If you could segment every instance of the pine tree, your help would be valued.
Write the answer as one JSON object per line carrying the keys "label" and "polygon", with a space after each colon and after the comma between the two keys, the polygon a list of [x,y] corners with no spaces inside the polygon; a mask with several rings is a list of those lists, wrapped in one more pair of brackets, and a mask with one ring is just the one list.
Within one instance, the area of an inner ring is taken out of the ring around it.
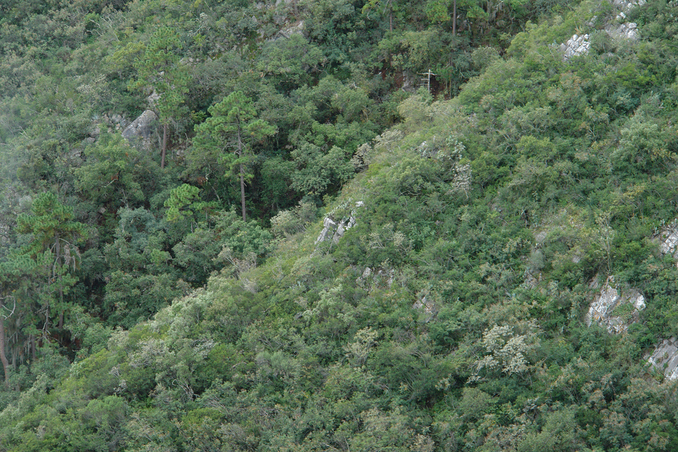
{"label": "pine tree", "polygon": [[276,128],[258,117],[252,101],[241,92],[237,91],[232,93],[221,101],[209,108],[210,117],[196,128],[197,135],[195,141],[196,147],[210,151],[222,151],[221,161],[226,164],[230,172],[237,171],[240,183],[242,218],[246,222],[245,187],[246,182],[252,179],[253,175],[247,168],[250,162],[253,145],[264,138],[276,134]]}

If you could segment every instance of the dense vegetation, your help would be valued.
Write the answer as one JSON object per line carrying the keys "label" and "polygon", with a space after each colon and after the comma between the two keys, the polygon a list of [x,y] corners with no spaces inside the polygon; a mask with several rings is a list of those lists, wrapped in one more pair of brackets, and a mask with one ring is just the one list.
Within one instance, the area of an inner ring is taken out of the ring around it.
{"label": "dense vegetation", "polygon": [[[605,30],[619,13],[608,1],[293,1],[276,2],[140,0],[139,1],[5,2],[0,8],[0,147],[2,195],[0,202],[0,351],[5,383],[0,393],[0,451],[422,450],[532,451],[537,450],[678,450],[677,386],[646,365],[644,355],[664,339],[678,334],[678,269],[672,257],[662,255],[655,236],[678,217],[678,98],[676,48],[678,4],[654,0],[625,13],[638,24],[639,40],[616,38]],[[630,327],[618,335],[584,319],[590,302],[607,277],[643,293],[648,307],[638,313],[619,306]],[[125,125],[149,108],[159,118],[150,139],[129,142],[120,135]],[[590,35],[589,53],[565,60],[558,46],[576,32]],[[428,68],[437,74],[430,92],[413,86]],[[341,226],[318,241],[326,218]]]}

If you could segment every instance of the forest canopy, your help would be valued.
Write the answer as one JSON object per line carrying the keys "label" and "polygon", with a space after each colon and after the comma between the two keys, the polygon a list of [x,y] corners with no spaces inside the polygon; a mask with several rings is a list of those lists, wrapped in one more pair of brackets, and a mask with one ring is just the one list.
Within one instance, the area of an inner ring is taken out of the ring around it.
{"label": "forest canopy", "polygon": [[678,236],[676,41],[678,6],[669,1],[546,0],[528,1],[462,0],[291,0],[283,1],[5,1],[0,7],[0,282],[0,451],[55,450],[277,451],[284,450],[670,451],[678,449],[678,393],[668,367],[647,361],[658,350],[673,350],[678,329],[678,270],[674,254]]}

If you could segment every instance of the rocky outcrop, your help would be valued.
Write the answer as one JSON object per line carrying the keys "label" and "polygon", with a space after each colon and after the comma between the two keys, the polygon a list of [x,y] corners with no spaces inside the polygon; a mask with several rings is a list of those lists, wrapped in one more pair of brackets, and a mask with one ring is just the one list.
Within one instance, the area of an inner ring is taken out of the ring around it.
{"label": "rocky outcrop", "polygon": [[[647,362],[657,371],[662,373],[667,380],[674,380],[678,379],[678,339],[675,337],[664,340],[657,345],[651,355],[645,357]],[[678,262],[678,223],[674,220],[671,224],[663,229],[654,239],[659,241],[659,247],[662,254],[671,256]]]}
{"label": "rocky outcrop", "polygon": [[612,38],[617,39],[634,40],[638,39],[637,24],[632,22],[627,22],[617,25],[610,25],[605,28],[606,31]]}
{"label": "rocky outcrop", "polygon": [[645,4],[647,0],[614,0],[613,5],[624,13],[628,12],[628,11],[637,6],[641,6]]}
{"label": "rocky outcrop", "polygon": [[129,123],[128,119],[123,116],[119,114],[115,114],[111,116],[104,115],[104,122],[117,131],[120,131],[125,129]]}
{"label": "rocky outcrop", "polygon": [[283,28],[271,38],[267,41],[274,41],[280,39],[287,39],[296,34],[303,35],[304,29],[304,21],[300,21],[296,23],[288,25],[287,27]]}
{"label": "rocky outcrop", "polygon": [[425,295],[415,301],[412,308],[419,311],[423,314],[424,318],[424,323],[430,322],[435,316],[439,312],[433,300],[429,300],[426,295]]}
{"label": "rocky outcrop", "polygon": [[[633,22],[625,22],[628,12],[633,8],[645,4],[645,0],[614,0],[613,6],[617,9],[618,13],[612,23],[608,23],[604,28],[608,35],[614,39],[634,40],[638,39],[638,35],[637,24]],[[574,34],[569,40],[559,46],[563,54],[563,59],[566,61],[573,57],[587,54],[590,48],[589,34]],[[594,25],[596,18],[594,17],[588,25],[592,27]]]}
{"label": "rocky outcrop", "polygon": [[[355,210],[352,210],[349,216],[337,222],[332,219],[333,214],[330,214],[324,219],[323,228],[315,242],[316,244],[331,240],[333,244],[337,244],[343,236],[345,232],[356,224],[355,214],[356,214]],[[355,207],[361,207],[364,205],[362,201],[357,201]]]}
{"label": "rocky outcrop", "polygon": [[647,362],[656,370],[664,374],[665,378],[668,380],[674,380],[678,379],[678,341],[674,336],[673,338],[664,340],[657,346],[652,354],[647,358]]}
{"label": "rocky outcrop", "polygon": [[646,307],[644,296],[636,289],[627,289],[622,292],[614,283],[614,277],[609,277],[599,293],[592,302],[586,317],[586,321],[588,326],[595,322],[607,328],[608,332],[615,334],[624,333],[627,329],[629,324],[635,322],[638,317],[638,313]]}
{"label": "rocky outcrop", "polygon": [[678,260],[678,225],[673,224],[662,231],[658,236],[659,240],[660,250],[663,254],[671,254],[674,259]]}
{"label": "rocky outcrop", "polygon": [[590,47],[589,36],[588,34],[580,35],[575,34],[565,43],[561,45],[561,49],[563,53],[563,58],[567,60],[575,56],[583,55],[588,53]]}
{"label": "rocky outcrop", "polygon": [[123,130],[122,135],[126,140],[132,144],[140,143],[145,147],[151,146],[150,145],[151,136],[155,130],[155,125],[158,118],[154,112],[150,110],[146,110],[136,119]]}
{"label": "rocky outcrop", "polygon": [[367,283],[377,286],[385,286],[389,288],[391,287],[395,279],[395,269],[386,270],[388,269],[377,269],[373,271],[370,267],[366,267],[361,276],[356,279],[356,283],[362,287],[365,287]]}

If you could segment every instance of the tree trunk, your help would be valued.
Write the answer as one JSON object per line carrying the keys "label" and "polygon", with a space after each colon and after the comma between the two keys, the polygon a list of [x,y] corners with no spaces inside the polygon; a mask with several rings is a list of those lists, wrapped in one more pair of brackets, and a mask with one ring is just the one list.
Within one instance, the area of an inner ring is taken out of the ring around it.
{"label": "tree trunk", "polygon": [[167,145],[168,131],[168,124],[164,124],[163,127],[163,141],[162,145],[161,162],[161,169],[164,169]]}
{"label": "tree trunk", "polygon": [[29,339],[29,343],[32,360],[33,362],[36,360],[37,354],[36,343],[35,336],[30,334]]}
{"label": "tree trunk", "polygon": [[[241,204],[243,221],[246,221],[245,191],[244,172],[244,167],[242,163],[240,163],[239,168],[240,177],[241,195]],[[237,155],[239,159],[242,158],[243,152],[243,143],[242,141],[240,125],[238,123],[237,132],[237,142],[238,146],[237,151]]]}
{"label": "tree trunk", "polygon": [[241,201],[242,213],[243,221],[246,221],[246,215],[245,194],[244,169],[242,163],[241,165],[240,163],[240,174],[241,196]]}
{"label": "tree trunk", "polygon": [[[4,320],[0,315],[0,360],[3,366],[5,379],[5,386],[8,387],[9,385],[9,363],[5,353],[5,337]],[[0,299],[0,311],[3,307],[3,303]]]}
{"label": "tree trunk", "polygon": [[453,36],[456,36],[456,32],[457,12],[457,0],[453,0],[453,23],[452,21],[453,28],[452,33],[453,31]]}

